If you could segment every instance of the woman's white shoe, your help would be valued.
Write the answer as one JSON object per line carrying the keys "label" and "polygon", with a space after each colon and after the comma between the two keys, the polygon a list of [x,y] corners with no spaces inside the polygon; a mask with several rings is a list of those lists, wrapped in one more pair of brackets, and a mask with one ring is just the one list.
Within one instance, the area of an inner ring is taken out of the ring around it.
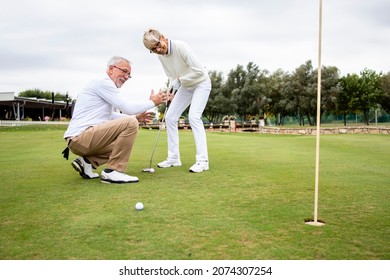
{"label": "woman's white shoe", "polygon": [[196,162],[189,170],[190,172],[197,173],[209,170],[209,165],[207,161],[204,161],[200,162]]}

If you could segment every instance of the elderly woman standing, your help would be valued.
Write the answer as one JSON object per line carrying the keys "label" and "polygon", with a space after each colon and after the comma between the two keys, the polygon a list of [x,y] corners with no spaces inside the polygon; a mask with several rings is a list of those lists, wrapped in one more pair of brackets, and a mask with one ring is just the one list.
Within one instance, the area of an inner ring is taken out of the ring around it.
{"label": "elderly woman standing", "polygon": [[165,118],[168,136],[168,156],[166,160],[158,164],[158,167],[164,168],[181,166],[179,146],[178,121],[181,115],[189,105],[189,120],[196,147],[196,163],[190,167],[189,171],[198,173],[209,169],[207,142],[205,129],[201,118],[209,97],[211,89],[211,82],[206,70],[195,55],[190,47],[184,42],[177,40],[171,40],[167,38],[156,29],[149,29],[144,34],[143,42],[145,46],[152,53],[157,54],[165,72],[169,79],[169,88],[177,91],[167,112]]}

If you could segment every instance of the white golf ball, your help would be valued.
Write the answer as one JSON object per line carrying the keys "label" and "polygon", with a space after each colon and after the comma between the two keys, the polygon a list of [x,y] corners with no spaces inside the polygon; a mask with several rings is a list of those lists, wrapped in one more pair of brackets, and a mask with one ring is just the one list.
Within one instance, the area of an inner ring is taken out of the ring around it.
{"label": "white golf ball", "polygon": [[137,202],[135,206],[135,209],[139,211],[142,210],[143,210],[144,206],[142,202]]}
{"label": "white golf ball", "polygon": [[154,168],[150,168],[150,173],[154,173],[155,172]]}

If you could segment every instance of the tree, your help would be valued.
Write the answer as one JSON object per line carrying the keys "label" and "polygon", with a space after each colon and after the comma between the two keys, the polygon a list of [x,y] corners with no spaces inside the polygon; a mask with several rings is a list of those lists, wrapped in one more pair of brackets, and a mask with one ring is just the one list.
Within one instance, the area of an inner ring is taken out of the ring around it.
{"label": "tree", "polygon": [[52,98],[52,93],[49,91],[44,91],[37,89],[29,89],[19,93],[19,96],[22,97],[34,98],[41,99],[51,100]]}
{"label": "tree", "polygon": [[369,113],[370,109],[376,107],[380,102],[380,98],[383,94],[383,93],[380,87],[380,80],[381,74],[377,74],[376,72],[372,70],[364,69],[360,74],[358,81],[358,86],[357,90],[353,94],[352,103],[352,107],[362,112],[364,116],[365,124],[369,126]]}
{"label": "tree", "polygon": [[390,72],[386,73],[388,74],[383,75],[380,79],[380,87],[382,91],[382,95],[383,94],[381,99],[379,102],[382,108],[388,113],[390,113]]}
{"label": "tree", "polygon": [[[20,98],[21,97],[25,97],[41,99],[52,100],[52,92],[50,91],[43,91],[39,89],[29,89],[19,93]],[[54,100],[57,101],[62,101],[67,102],[65,101],[71,102],[72,100],[68,94],[69,93],[63,94],[58,92],[54,94]]]}
{"label": "tree", "polygon": [[347,74],[347,76],[345,76],[340,79],[340,83],[341,89],[338,95],[336,96],[337,100],[336,112],[338,113],[339,112],[343,113],[344,122],[344,126],[346,126],[346,117],[348,113],[354,111],[353,107],[352,102],[354,96],[358,95],[359,89],[359,76],[356,74]]}
{"label": "tree", "polygon": [[224,114],[229,113],[226,111],[229,107],[230,99],[225,96],[223,90],[223,84],[224,82],[222,72],[212,71],[209,74],[211,81],[212,87],[208,101],[205,109],[203,113],[206,118],[207,118],[209,122],[213,123],[217,122],[221,119]]}
{"label": "tree", "polygon": [[245,70],[240,64],[235,70],[230,72],[228,81],[228,85],[233,86],[232,95],[232,101],[236,106],[235,113],[239,115],[242,120],[246,120],[250,117],[257,116],[263,112],[268,100],[266,94],[267,90],[268,70],[260,70],[258,66],[252,62],[249,62]]}
{"label": "tree", "polygon": [[241,91],[239,96],[238,101],[239,106],[236,112],[241,116],[242,120],[247,120],[249,116],[256,115],[258,114],[258,109],[257,102],[259,94],[260,89],[259,88],[260,86],[258,82],[258,78],[260,70],[258,66],[252,62],[249,62],[246,68],[245,80],[244,85]]}
{"label": "tree", "polygon": [[239,114],[239,115],[243,113],[241,109],[243,107],[242,92],[245,84],[246,72],[242,65],[237,65],[237,67],[229,72],[227,80],[223,91],[225,96],[230,99],[231,103],[230,113],[235,113]]}
{"label": "tree", "polygon": [[269,78],[268,89],[268,103],[266,107],[269,112],[274,115],[278,116],[277,121],[277,125],[281,125],[284,124],[284,118],[289,115],[293,116],[297,107],[297,99],[294,95],[294,91],[292,86],[291,75],[284,71],[279,69],[272,73]]}
{"label": "tree", "polygon": [[298,100],[296,109],[299,120],[299,125],[305,125],[304,118],[306,116],[308,120],[310,125],[314,125],[315,121],[316,111],[316,83],[311,60],[307,62],[296,69],[292,76],[293,87],[295,96]]}
{"label": "tree", "polygon": [[[337,96],[341,90],[339,72],[339,68],[332,66],[323,66],[321,73],[322,73],[321,78],[321,103],[320,118],[325,111],[330,112],[335,112],[337,108]],[[318,69],[314,73],[318,82]],[[317,87],[317,82],[316,85]]]}
{"label": "tree", "polygon": [[252,111],[251,115],[256,116],[263,117],[269,110],[269,104],[272,100],[270,97],[271,94],[270,89],[270,84],[269,86],[270,81],[269,74],[268,70],[261,70],[257,73],[257,77],[250,88],[253,92]]}

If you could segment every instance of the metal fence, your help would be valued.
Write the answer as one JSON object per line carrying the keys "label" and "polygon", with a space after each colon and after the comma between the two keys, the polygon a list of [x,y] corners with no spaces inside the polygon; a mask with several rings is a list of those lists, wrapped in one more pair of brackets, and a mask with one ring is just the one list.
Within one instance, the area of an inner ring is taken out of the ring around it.
{"label": "metal fence", "polygon": [[7,120],[0,120],[0,126],[17,126],[36,125],[68,125],[69,123],[70,122],[52,121],[25,121]]}

